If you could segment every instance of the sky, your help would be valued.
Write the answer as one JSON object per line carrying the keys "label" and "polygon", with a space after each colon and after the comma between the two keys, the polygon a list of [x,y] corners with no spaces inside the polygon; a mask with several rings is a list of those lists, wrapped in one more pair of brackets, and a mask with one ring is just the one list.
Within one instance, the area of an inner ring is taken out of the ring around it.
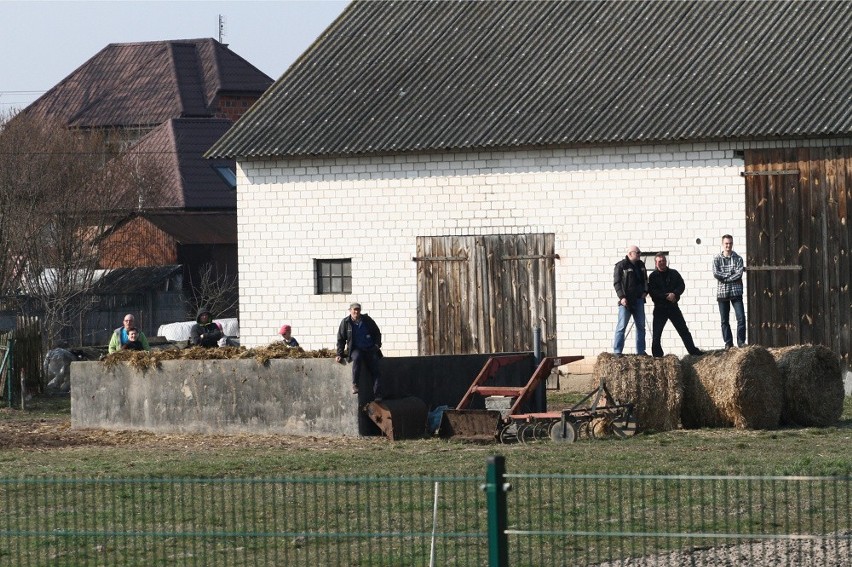
{"label": "sky", "polygon": [[223,41],[236,53],[276,81],[346,7],[348,0],[228,1],[123,1],[34,1],[0,0],[0,12],[4,24],[0,39],[0,114],[25,107],[74,71],[110,43],[207,38],[219,39],[219,15],[224,17]]}

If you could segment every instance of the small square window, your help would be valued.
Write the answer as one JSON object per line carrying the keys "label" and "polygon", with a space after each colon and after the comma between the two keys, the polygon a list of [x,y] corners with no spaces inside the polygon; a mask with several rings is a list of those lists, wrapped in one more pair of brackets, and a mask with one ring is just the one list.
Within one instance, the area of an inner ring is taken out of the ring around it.
{"label": "small square window", "polygon": [[332,260],[315,260],[316,286],[316,294],[346,294],[351,293],[351,259],[336,259]]}

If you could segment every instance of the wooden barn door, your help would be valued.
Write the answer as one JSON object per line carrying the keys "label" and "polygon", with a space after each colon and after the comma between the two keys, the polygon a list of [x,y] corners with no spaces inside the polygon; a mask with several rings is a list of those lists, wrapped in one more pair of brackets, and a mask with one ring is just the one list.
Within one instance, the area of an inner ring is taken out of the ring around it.
{"label": "wooden barn door", "polygon": [[850,274],[849,251],[850,234],[847,206],[852,179],[852,148],[801,148],[786,150],[754,150],[746,152],[747,257],[749,342],[766,346],[781,346],[810,343],[827,345],[849,363],[852,301],[849,288]]}
{"label": "wooden barn door", "polygon": [[418,319],[418,350],[421,355],[533,351],[533,327],[541,328],[543,354],[555,355],[556,342],[555,323],[555,238],[553,234],[529,234],[521,235],[417,237]]}

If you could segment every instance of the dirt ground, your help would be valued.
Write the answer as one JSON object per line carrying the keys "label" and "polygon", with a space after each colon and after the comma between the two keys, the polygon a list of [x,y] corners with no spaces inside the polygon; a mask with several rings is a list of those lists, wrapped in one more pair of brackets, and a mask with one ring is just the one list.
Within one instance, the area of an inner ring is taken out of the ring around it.
{"label": "dirt ground", "polygon": [[[88,429],[71,429],[71,417],[45,417],[33,414],[31,419],[26,418],[28,414],[16,409],[2,408],[0,412],[0,450],[15,449],[49,450],[62,448],[86,446],[117,447],[166,447],[185,448],[189,447],[212,448],[237,447],[270,448],[294,448],[320,450],[337,448],[344,440],[336,438],[287,436],[283,435],[216,435],[194,434],[162,434],[139,431],[115,431]],[[345,443],[349,446],[356,444],[370,445],[383,440],[380,438],[346,438]]]}

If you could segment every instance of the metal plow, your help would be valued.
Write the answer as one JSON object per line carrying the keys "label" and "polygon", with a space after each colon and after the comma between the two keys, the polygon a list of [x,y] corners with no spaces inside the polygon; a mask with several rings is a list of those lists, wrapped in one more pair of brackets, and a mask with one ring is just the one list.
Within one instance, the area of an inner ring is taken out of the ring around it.
{"label": "metal plow", "polygon": [[502,424],[497,435],[498,440],[502,443],[550,441],[560,443],[570,443],[580,438],[598,439],[611,438],[622,439],[636,434],[636,423],[633,403],[620,403],[614,399],[603,381],[597,389],[591,392],[571,408],[558,412],[537,413],[510,415]]}

